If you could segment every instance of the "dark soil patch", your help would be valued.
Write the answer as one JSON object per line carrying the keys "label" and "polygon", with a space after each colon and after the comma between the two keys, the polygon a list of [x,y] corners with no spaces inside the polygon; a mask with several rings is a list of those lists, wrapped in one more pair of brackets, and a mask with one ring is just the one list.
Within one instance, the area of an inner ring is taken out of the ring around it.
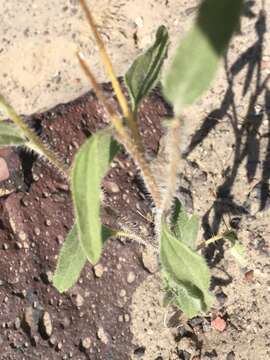
{"label": "dark soil patch", "polygon": [[[134,290],[149,274],[143,267],[141,261],[141,249],[138,244],[114,239],[107,242],[98,273],[88,264],[83,271],[79,282],[71,291],[61,296],[51,284],[51,277],[55,267],[57,254],[65,237],[73,222],[71,200],[68,185],[57,171],[43,160],[27,153],[13,149],[1,150],[1,156],[7,161],[10,178],[0,183],[0,187],[5,190],[0,200],[0,310],[1,324],[0,337],[1,359],[83,359],[126,360],[134,350],[130,328],[130,312],[129,307]],[[93,93],[89,93],[70,103],[57,106],[53,109],[41,114],[36,114],[26,120],[40,128],[42,139],[61,156],[67,164],[71,164],[72,159],[78,148],[87,137],[108,124],[108,119]],[[121,222],[126,221],[147,239],[151,239],[153,231],[149,217],[151,205],[132,161],[124,151],[118,156],[104,182],[104,190],[106,206],[103,210],[103,223],[119,229]],[[151,158],[157,153],[161,134],[160,120],[170,115],[170,109],[162,100],[158,93],[154,92],[143,104],[140,113],[140,128],[148,154]],[[113,100],[111,86],[107,84],[103,86],[106,94]]]}

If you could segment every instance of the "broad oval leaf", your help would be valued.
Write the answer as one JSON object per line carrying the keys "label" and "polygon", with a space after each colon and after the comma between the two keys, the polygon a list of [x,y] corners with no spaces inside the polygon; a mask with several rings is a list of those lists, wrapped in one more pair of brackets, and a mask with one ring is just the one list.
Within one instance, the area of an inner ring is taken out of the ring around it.
{"label": "broad oval leaf", "polygon": [[18,146],[25,145],[27,142],[26,138],[23,135],[19,128],[15,125],[11,123],[1,121],[0,124],[0,147],[9,146]]}
{"label": "broad oval leaf", "polygon": [[186,106],[190,105],[201,96],[204,91],[208,89],[214,77],[221,57],[222,57],[237,26],[239,21],[243,0],[204,0],[200,6],[197,18],[193,26],[180,44],[169,68],[164,80],[164,95],[173,106],[176,115],[179,115]]}
{"label": "broad oval leaf", "polygon": [[101,183],[103,178],[108,170],[110,162],[119,148],[116,142],[112,139],[111,135],[104,131],[100,131],[89,138],[81,147],[75,157],[71,175],[71,185],[76,221],[80,243],[89,261],[93,264],[97,263],[100,258],[104,241],[110,235],[109,230],[104,227],[101,223],[100,216]]}
{"label": "broad oval leaf", "polygon": [[64,243],[61,248],[57,263],[57,266],[53,278],[53,284],[57,289],[61,293],[68,290],[75,284],[78,279],[83,268],[87,260],[85,253],[80,244],[76,225],[73,225],[72,229],[67,236]]}
{"label": "broad oval leaf", "polygon": [[[166,225],[163,224],[161,238],[161,247],[160,254],[162,269],[165,273],[168,280],[168,284],[173,283],[177,284],[181,289],[186,291],[186,296],[191,296],[196,302],[197,310],[203,312],[207,311],[213,302],[213,298],[209,291],[210,283],[210,271],[203,257],[194,251],[183,242],[179,241],[169,230]],[[178,303],[184,302],[186,299],[179,299]],[[200,304],[200,308],[198,308],[198,304]],[[182,311],[186,311],[183,307]]]}
{"label": "broad oval leaf", "polygon": [[168,48],[169,40],[168,32],[166,27],[162,25],[157,30],[155,43],[143,54],[137,57],[127,72],[125,76],[125,81],[128,88],[132,103],[132,108],[135,112],[140,102],[149,92],[156,84],[159,78],[161,68],[166,57]]}

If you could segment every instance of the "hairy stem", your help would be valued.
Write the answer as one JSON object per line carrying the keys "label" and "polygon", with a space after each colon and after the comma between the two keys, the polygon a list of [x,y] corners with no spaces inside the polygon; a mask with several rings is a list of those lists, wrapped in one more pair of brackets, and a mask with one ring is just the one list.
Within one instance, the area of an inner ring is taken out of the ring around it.
{"label": "hairy stem", "polygon": [[99,49],[100,56],[102,60],[107,73],[112,83],[113,88],[124,116],[136,142],[138,142],[140,148],[142,143],[141,140],[139,130],[133,114],[129,109],[128,103],[126,98],[124,95],[119,82],[117,78],[110,59],[107,52],[103,41],[98,31],[93,17],[90,10],[86,4],[85,0],[80,0],[80,3],[85,13],[87,19],[95,38],[97,45]]}
{"label": "hairy stem", "polygon": [[181,127],[179,119],[174,119],[169,122],[168,128],[168,132],[166,136],[166,152],[168,157],[167,161],[167,165],[165,168],[166,181],[164,185],[164,191],[162,195],[161,210],[161,214],[165,215],[170,209],[172,204],[173,198],[176,192],[177,184],[177,177],[179,169],[179,163],[181,158],[180,149],[180,138],[181,136],[180,131]]}
{"label": "hairy stem", "polygon": [[123,144],[141,171],[143,179],[147,188],[151,195],[156,206],[159,207],[160,205],[160,195],[158,187],[155,179],[151,171],[149,166],[134,140],[130,136],[130,135],[120,119],[111,105],[110,105],[100,89],[100,88],[94,75],[89,68],[85,62],[81,54],[77,53],[78,58],[81,66],[85,73],[89,79],[95,91],[98,98],[108,113],[115,128],[117,135],[116,137],[119,142]]}
{"label": "hairy stem", "polygon": [[29,141],[28,147],[33,150],[42,155],[46,157],[65,177],[69,178],[69,171],[68,167],[64,164],[62,162],[56,155],[53,151],[48,148],[47,145],[43,144],[39,137],[35,134],[21,118],[15,111],[6,101],[1,95],[0,98],[0,108],[6,115],[10,119],[15,123]]}

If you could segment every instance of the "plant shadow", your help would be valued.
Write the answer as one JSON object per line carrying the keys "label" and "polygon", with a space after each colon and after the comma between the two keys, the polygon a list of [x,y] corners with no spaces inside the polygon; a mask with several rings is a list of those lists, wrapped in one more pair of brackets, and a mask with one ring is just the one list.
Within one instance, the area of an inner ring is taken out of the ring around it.
{"label": "plant shadow", "polygon": [[[225,57],[225,69],[228,86],[220,106],[209,113],[205,118],[201,126],[193,136],[184,154],[186,159],[192,152],[217,126],[220,122],[229,119],[234,135],[234,145],[233,162],[223,170],[223,182],[218,186],[213,203],[203,217],[202,222],[205,238],[207,239],[218,233],[221,224],[224,220],[224,214],[239,216],[250,213],[247,204],[237,204],[232,193],[232,188],[236,179],[241,164],[246,160],[246,169],[247,179],[250,184],[254,180],[258,165],[261,161],[260,144],[262,138],[260,131],[266,113],[268,132],[262,135],[268,139],[265,157],[262,162],[262,167],[259,191],[259,210],[264,210],[268,200],[269,192],[270,164],[270,91],[266,88],[270,75],[262,76],[264,39],[267,28],[266,12],[263,1],[255,23],[256,41],[241,54],[230,67],[227,55]],[[249,97],[246,114],[240,117],[234,89],[237,82],[236,76],[246,68],[246,76],[242,88],[242,98]],[[224,256],[223,243],[219,242],[209,246],[205,254],[210,267],[215,267]],[[251,8],[255,5],[254,0],[245,3],[244,16],[251,18],[257,17]],[[263,96],[264,103],[260,102]],[[250,89],[252,84],[254,88]]]}

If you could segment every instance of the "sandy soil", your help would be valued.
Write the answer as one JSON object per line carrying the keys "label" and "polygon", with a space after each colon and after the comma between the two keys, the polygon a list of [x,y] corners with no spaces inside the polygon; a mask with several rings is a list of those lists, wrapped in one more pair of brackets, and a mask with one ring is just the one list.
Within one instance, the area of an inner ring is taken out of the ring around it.
{"label": "sandy soil", "polygon": [[[0,53],[0,66],[1,92],[9,99],[19,112],[30,114],[36,111],[47,109],[58,103],[73,99],[89,90],[89,85],[77,63],[76,54],[77,49],[81,50],[88,59],[100,82],[108,80],[104,74],[91,33],[80,8],[78,0],[60,0],[56,2],[49,2],[41,0],[27,0],[23,2],[16,0],[9,2],[1,0]],[[164,24],[170,28],[174,43],[177,35],[183,33],[186,21],[190,18],[184,15],[189,8],[188,13],[192,13],[197,0],[187,1],[168,1],[162,0],[148,1],[88,0],[109,50],[117,72],[120,76],[126,71],[134,56],[150,44],[159,25]]]}
{"label": "sandy soil", "polygon": [[[212,89],[188,112],[186,122],[186,161],[183,173],[189,182],[194,204],[194,211],[202,217],[202,227],[201,236],[209,237],[225,228],[224,224],[237,226],[239,238],[247,248],[248,266],[241,269],[222,247],[211,247],[206,255],[210,259],[213,273],[213,291],[219,300],[207,317],[189,323],[177,313],[160,307],[162,297],[158,276],[147,277],[134,293],[131,306],[131,328],[134,345],[138,351],[130,358],[147,360],[204,359],[233,360],[262,360],[270,358],[269,291],[270,202],[269,191],[270,163],[269,152],[270,116],[270,92],[267,82],[270,72],[270,34],[267,27],[270,8],[270,2],[257,2],[247,1],[240,34],[235,37]],[[0,53],[0,67],[1,91],[21,113],[29,114],[75,98],[85,92],[89,86],[76,61],[75,52],[78,47],[83,51],[101,81],[105,80],[95,46],[76,0],[60,0],[52,6],[46,1],[13,1],[7,3],[1,0]],[[172,52],[177,37],[181,37],[192,19],[197,1],[144,0],[126,1],[89,1],[100,24],[119,76],[125,72],[131,59],[151,42],[157,26],[163,23],[169,26],[172,37]],[[227,326],[224,331],[218,332],[211,321],[217,317],[223,318]],[[174,326],[164,326],[164,315],[169,319],[176,317]],[[62,359],[61,355],[56,354],[54,359]],[[191,329],[196,336],[190,336]],[[134,42],[134,33],[138,39]]]}

